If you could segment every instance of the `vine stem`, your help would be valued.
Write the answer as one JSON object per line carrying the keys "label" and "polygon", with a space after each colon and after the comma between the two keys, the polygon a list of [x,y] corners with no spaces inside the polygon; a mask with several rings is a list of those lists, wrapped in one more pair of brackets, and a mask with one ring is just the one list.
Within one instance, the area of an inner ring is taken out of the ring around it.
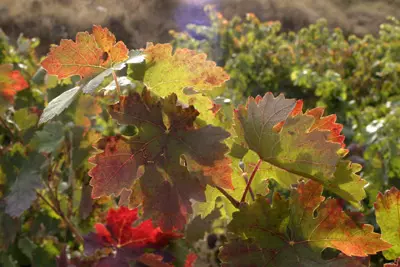
{"label": "vine stem", "polygon": [[18,135],[20,134],[15,134],[7,124],[5,120],[0,116],[0,122],[10,134],[12,138],[17,140],[21,142],[22,144],[22,138]]}
{"label": "vine stem", "polygon": [[239,208],[240,204],[240,202],[238,201],[222,188],[218,186],[215,187],[231,202],[231,204],[237,208]]}
{"label": "vine stem", "polygon": [[252,182],[255,176],[255,175],[259,168],[263,160],[259,159],[255,167],[254,168],[249,180],[248,181],[245,190],[243,194],[240,202],[242,203],[245,202],[246,197],[247,193],[249,190]]}
{"label": "vine stem", "polygon": [[73,234],[74,234],[76,241],[83,245],[84,241],[84,240],[82,236],[79,232],[77,228],[75,226],[65,215],[62,211],[58,204],[57,206],[56,206],[48,201],[42,194],[37,191],[37,195],[58,215],[59,215]]}
{"label": "vine stem", "polygon": [[116,88],[119,95],[121,94],[121,90],[118,82],[117,76],[114,70],[112,72],[113,78],[116,84]]}

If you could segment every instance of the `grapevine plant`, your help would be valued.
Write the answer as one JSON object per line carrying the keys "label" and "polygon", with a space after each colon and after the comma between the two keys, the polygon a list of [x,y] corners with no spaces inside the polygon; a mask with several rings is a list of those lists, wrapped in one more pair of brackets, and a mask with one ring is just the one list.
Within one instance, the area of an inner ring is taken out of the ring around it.
{"label": "grapevine plant", "polygon": [[346,159],[347,150],[335,115],[324,115],[324,108],[304,109],[302,101],[271,93],[250,97],[245,104],[234,107],[227,98],[222,104],[214,100],[223,93],[229,75],[203,54],[185,48],[173,50],[170,44],[148,44],[145,49],[131,51],[106,28],[94,25],[92,33],[79,32],[75,41],[63,40],[40,62],[41,68],[34,74],[21,60],[17,51],[8,46],[0,70],[0,93],[2,102],[1,125],[0,175],[2,183],[1,221],[2,261],[4,265],[61,266],[195,266],[200,260],[192,243],[218,226],[225,229],[227,240],[220,248],[218,256],[223,266],[370,266],[370,258],[382,252],[387,262],[396,260],[400,255],[400,191],[394,188],[375,197],[375,215],[381,234],[363,219],[364,186],[368,183],[359,176],[361,166]]}

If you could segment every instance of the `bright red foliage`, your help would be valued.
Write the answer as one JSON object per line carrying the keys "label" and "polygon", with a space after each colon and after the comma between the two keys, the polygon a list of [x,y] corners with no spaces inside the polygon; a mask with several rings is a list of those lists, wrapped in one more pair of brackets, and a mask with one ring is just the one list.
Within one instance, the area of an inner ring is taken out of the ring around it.
{"label": "bright red foliage", "polygon": [[138,218],[137,209],[131,210],[126,207],[120,207],[118,210],[110,209],[107,216],[107,221],[106,225],[102,224],[96,224],[95,226],[97,234],[111,246],[120,247],[128,246],[131,247],[143,247],[151,245],[151,246],[160,247],[165,246],[172,239],[180,238],[182,235],[177,233],[169,232],[166,233],[161,231],[159,227],[154,227],[152,222],[150,219],[143,222],[136,227],[132,227],[132,225]]}
{"label": "bright red foliage", "polygon": [[[130,209],[126,207],[121,207],[118,209],[109,209],[107,217],[106,224],[95,224],[96,233],[90,233],[84,237],[85,243],[85,254],[92,255],[99,251],[110,251],[106,249],[111,249],[114,253],[104,255],[100,260],[96,266],[129,266],[129,262],[134,261],[139,261],[143,260],[152,262],[157,261],[161,263],[156,266],[168,266],[167,262],[163,262],[164,255],[162,249],[169,244],[171,240],[182,238],[181,234],[173,232],[165,232],[161,231],[160,227],[155,227],[150,219],[142,222],[136,226],[133,226],[134,222],[138,220],[138,209]],[[149,250],[155,252],[156,256],[147,255]]]}
{"label": "bright red foliage", "polygon": [[12,66],[10,65],[0,65],[0,95],[7,101],[11,103],[13,102],[16,93],[29,87],[28,83],[22,75],[20,71],[16,70],[12,70]]}

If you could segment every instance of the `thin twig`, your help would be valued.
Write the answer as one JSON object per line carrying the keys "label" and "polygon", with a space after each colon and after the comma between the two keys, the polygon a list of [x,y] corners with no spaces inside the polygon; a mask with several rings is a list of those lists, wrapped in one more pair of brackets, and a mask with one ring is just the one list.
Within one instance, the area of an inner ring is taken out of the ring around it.
{"label": "thin twig", "polygon": [[114,70],[112,72],[113,78],[116,84],[116,88],[119,96],[121,94],[121,90],[118,82],[117,76]]}
{"label": "thin twig", "polygon": [[[249,181],[248,176],[246,172],[245,171],[242,175],[242,176],[244,179],[246,183],[246,186]],[[253,191],[251,187],[249,187],[249,192],[251,197],[253,201],[255,200],[255,196]]]}
{"label": "thin twig", "polygon": [[231,202],[231,204],[237,208],[239,208],[240,204],[241,203],[234,198],[227,192],[222,188],[218,186],[215,187]]}
{"label": "thin twig", "polygon": [[21,142],[22,144],[22,138],[18,135],[20,134],[15,134],[7,124],[5,120],[0,116],[0,122],[10,134],[12,138],[17,140]]}
{"label": "thin twig", "polygon": [[61,217],[61,218],[66,224],[70,230],[74,235],[76,239],[76,241],[82,244],[83,244],[84,240],[82,236],[79,232],[75,226],[65,215],[61,209],[59,203],[57,203],[58,205],[56,206],[48,201],[41,193],[37,192],[37,194],[55,213]]}
{"label": "thin twig", "polygon": [[55,212],[59,215],[58,209],[49,202],[43,195],[38,192],[37,193],[37,194],[39,197],[40,198]]}
{"label": "thin twig", "polygon": [[247,193],[248,192],[252,182],[255,176],[255,175],[259,168],[262,162],[262,161],[263,160],[259,159],[254,169],[253,170],[253,171],[247,184],[245,190],[243,194],[240,202],[242,203],[245,202],[246,197]]}

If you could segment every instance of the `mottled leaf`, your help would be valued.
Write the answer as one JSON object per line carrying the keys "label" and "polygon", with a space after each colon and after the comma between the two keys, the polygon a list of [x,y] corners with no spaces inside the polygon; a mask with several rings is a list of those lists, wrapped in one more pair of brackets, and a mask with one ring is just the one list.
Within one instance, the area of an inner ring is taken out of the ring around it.
{"label": "mottled leaf", "polygon": [[[228,226],[228,230],[236,235],[223,248],[220,256],[224,263],[223,266],[368,266],[366,259],[353,257],[365,257],[391,247],[391,245],[382,240],[379,234],[373,232],[373,226],[356,222],[343,211],[341,206],[336,199],[325,200],[321,195],[323,188],[317,182],[309,181],[305,183],[300,183],[297,189],[292,189],[290,201],[284,199],[276,192],[271,203],[263,197],[259,197],[256,202],[249,206],[242,207],[240,211],[234,214],[233,219]],[[321,252],[328,247],[341,251],[344,255],[328,260],[322,259]]]}
{"label": "mottled leaf", "polygon": [[[259,158],[263,160],[261,169],[272,178],[276,179],[281,185],[287,187],[298,182],[299,179],[312,179],[324,185],[326,189],[331,191],[349,202],[353,205],[358,207],[360,202],[366,195],[363,188],[367,183],[356,174],[361,170],[361,166],[342,159],[347,152],[343,147],[344,137],[339,134],[343,127],[335,122],[336,116],[322,117],[323,109],[319,108],[302,113],[302,101],[287,100],[281,95],[275,98],[270,92],[263,97],[249,98],[246,107],[240,106],[236,112],[236,122],[235,129],[238,137],[235,141],[241,146],[246,146],[258,154]],[[256,162],[247,162],[254,165]]]}
{"label": "mottled leaf", "polygon": [[106,28],[94,25],[93,28],[93,34],[89,34],[88,32],[79,32],[76,36],[76,42],[69,40],[61,40],[60,45],[52,47],[49,54],[47,56],[41,63],[42,67],[45,68],[50,75],[56,75],[60,80],[74,75],[78,75],[82,78],[91,77],[111,67],[117,63],[124,61],[128,58],[128,50],[123,42],[116,42],[115,36]]}
{"label": "mottled leaf", "polygon": [[89,176],[93,177],[90,184],[93,188],[92,195],[95,198],[101,196],[115,194],[116,196],[120,195],[123,188],[130,188],[137,176],[138,164],[134,155],[131,151],[130,145],[124,141],[122,137],[118,136],[114,136],[110,137],[105,137],[97,142],[96,147],[102,151],[102,152],[90,158],[88,161],[96,165],[89,172]]}
{"label": "mottled leaf", "polygon": [[[144,173],[140,180],[141,193],[145,217],[157,218],[158,222],[163,229],[183,228],[186,222],[186,216],[192,212],[190,199],[204,201],[205,183],[231,188],[231,182],[220,171],[212,172],[211,168],[220,169],[229,172],[229,163],[225,159],[225,154],[229,148],[220,142],[229,137],[229,133],[220,128],[208,125],[196,129],[193,123],[199,113],[191,106],[185,108],[177,105],[177,96],[173,95],[161,100],[156,97],[152,97],[149,92],[145,90],[142,95],[135,93],[127,97],[121,97],[120,102],[110,107],[110,115],[121,124],[137,126],[138,134],[126,140],[120,140],[117,148],[111,151],[107,149],[107,144],[99,148],[106,151],[98,154],[90,160],[97,165],[89,172],[92,177],[91,184],[94,186],[92,196],[97,197],[114,193],[117,197],[124,188],[130,189],[136,178],[134,169],[144,165]],[[104,167],[110,170],[103,171]]]}
{"label": "mottled leaf", "polygon": [[400,257],[400,192],[397,188],[393,187],[391,189],[385,192],[385,194],[379,193],[376,201],[374,205],[375,207],[375,213],[377,222],[381,229],[383,239],[388,242],[393,246],[385,251],[383,253],[386,259],[393,260]]}
{"label": "mottled leaf", "polygon": [[146,59],[146,70],[144,76],[144,84],[156,94],[162,97],[165,97],[173,93],[176,93],[180,101],[186,104],[194,104],[196,108],[202,112],[212,107],[211,102],[205,97],[200,94],[194,95],[187,95],[183,92],[184,88],[190,87],[194,90],[201,92],[208,91],[221,86],[229,79],[229,75],[220,67],[217,67],[215,62],[206,60],[206,54],[198,54],[197,52],[187,49],[178,49],[172,54],[172,45],[168,44],[149,44],[144,52]]}

